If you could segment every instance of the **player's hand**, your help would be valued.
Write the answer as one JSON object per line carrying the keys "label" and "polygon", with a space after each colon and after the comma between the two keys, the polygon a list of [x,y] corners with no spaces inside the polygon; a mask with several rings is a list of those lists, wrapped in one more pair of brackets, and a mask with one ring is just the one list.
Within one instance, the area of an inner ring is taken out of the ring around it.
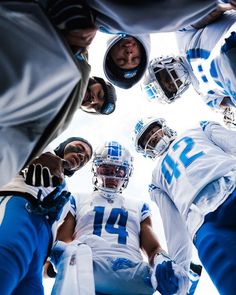
{"label": "player's hand", "polygon": [[64,160],[63,160],[59,157],[48,152],[47,152],[35,159],[29,164],[28,168],[25,169],[23,173],[25,180],[26,184],[34,186],[55,187],[59,185],[63,182],[64,176]]}
{"label": "player's hand", "polygon": [[158,291],[162,294],[169,295],[178,293],[179,294],[186,294],[188,289],[189,281],[187,273],[164,253],[161,253],[155,257],[154,262],[154,266],[153,273],[151,279],[152,284],[154,289]]}
{"label": "player's hand", "polygon": [[44,215],[48,216],[48,219],[50,223],[52,223],[60,218],[63,208],[67,202],[68,202],[71,195],[70,191],[64,190],[65,185],[64,181],[60,186],[58,186],[40,202],[38,206],[42,211]]}
{"label": "player's hand", "polygon": [[58,186],[50,193],[46,196],[47,197],[42,198],[42,191],[43,190],[39,189],[36,203],[30,203],[32,202],[27,203],[26,208],[30,213],[40,215],[44,215],[47,219],[49,224],[53,223],[59,219],[63,210],[63,208],[67,202],[68,202],[71,195],[71,193],[66,190],[64,190],[65,186],[65,182],[64,182],[59,186]]}
{"label": "player's hand", "polygon": [[68,244],[62,241],[60,241],[56,240],[51,250],[50,257],[50,261],[57,270],[57,267],[59,263],[61,257],[65,249]]}

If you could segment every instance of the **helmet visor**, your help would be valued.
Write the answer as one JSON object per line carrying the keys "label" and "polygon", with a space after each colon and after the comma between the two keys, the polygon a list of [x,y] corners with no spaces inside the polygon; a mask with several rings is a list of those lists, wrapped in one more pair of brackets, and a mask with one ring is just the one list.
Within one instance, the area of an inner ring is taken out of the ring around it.
{"label": "helmet visor", "polygon": [[106,164],[102,164],[98,166],[97,165],[96,171],[97,175],[104,176],[119,178],[124,178],[128,176],[128,167],[123,165],[118,165]]}

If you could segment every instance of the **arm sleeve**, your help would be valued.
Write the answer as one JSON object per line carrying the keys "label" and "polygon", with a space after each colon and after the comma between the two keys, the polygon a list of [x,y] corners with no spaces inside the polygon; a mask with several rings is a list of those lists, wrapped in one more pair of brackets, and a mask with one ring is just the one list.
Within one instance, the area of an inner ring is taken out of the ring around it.
{"label": "arm sleeve", "polygon": [[201,121],[200,124],[202,129],[206,135],[214,144],[218,146],[225,152],[234,156],[236,156],[236,132],[225,128],[218,123],[219,122],[207,121]]}
{"label": "arm sleeve", "polygon": [[168,251],[168,253],[176,263],[180,265],[187,271],[189,270],[190,263],[192,255],[192,242],[185,223],[182,218],[178,210],[173,202],[166,193],[157,187],[152,186],[152,189],[150,193],[152,199],[157,205],[159,209],[163,224]]}

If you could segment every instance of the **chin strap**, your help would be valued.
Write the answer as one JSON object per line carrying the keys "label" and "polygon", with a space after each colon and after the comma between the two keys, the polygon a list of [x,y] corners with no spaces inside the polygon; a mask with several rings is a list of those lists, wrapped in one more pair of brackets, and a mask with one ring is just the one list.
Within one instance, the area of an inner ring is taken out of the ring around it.
{"label": "chin strap", "polygon": [[114,200],[116,198],[117,192],[113,192],[99,191],[101,192],[101,196],[106,199],[109,200]]}

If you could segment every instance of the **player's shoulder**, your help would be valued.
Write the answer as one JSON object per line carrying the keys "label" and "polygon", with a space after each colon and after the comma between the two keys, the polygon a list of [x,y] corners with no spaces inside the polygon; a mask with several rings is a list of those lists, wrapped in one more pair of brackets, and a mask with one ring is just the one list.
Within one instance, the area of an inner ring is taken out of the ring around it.
{"label": "player's shoulder", "polygon": [[133,210],[135,210],[139,212],[141,216],[146,216],[146,214],[150,215],[150,205],[148,201],[142,200],[137,198],[127,197],[129,198],[125,198],[125,205]]}
{"label": "player's shoulder", "polygon": [[84,203],[91,199],[92,193],[76,192],[77,193],[72,193],[72,195],[74,199],[75,202],[78,203]]}

